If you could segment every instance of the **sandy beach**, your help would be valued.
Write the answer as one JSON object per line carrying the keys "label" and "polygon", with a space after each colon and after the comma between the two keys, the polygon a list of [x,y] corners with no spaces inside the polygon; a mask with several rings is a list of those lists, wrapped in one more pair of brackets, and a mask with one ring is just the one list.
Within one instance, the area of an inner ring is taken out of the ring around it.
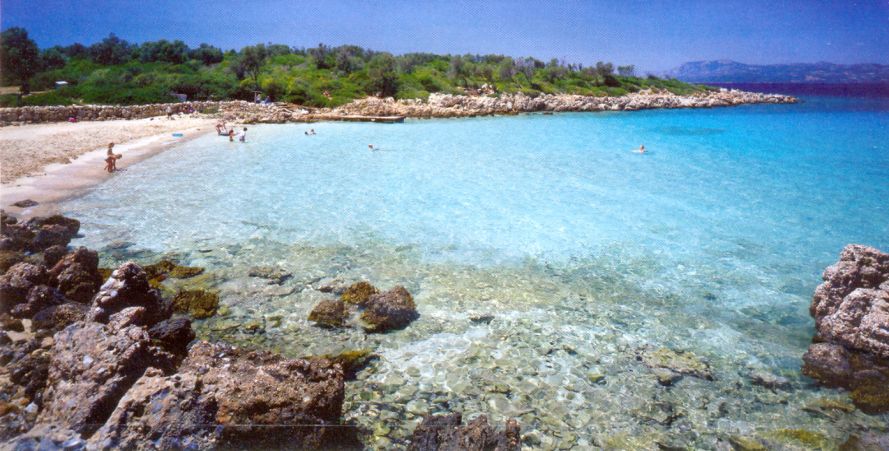
{"label": "sandy beach", "polygon": [[[215,119],[183,117],[173,120],[159,118],[89,122],[33,124],[0,128],[0,171],[2,175],[2,205],[8,212],[29,215],[46,213],[52,210],[52,203],[71,196],[112,175],[104,171],[104,156],[108,142],[115,142],[115,152],[124,154],[117,167],[123,169],[156,153],[171,145],[212,131]],[[9,205],[24,199],[32,199],[42,204],[25,210]],[[181,133],[183,137],[173,137],[172,133]]]}

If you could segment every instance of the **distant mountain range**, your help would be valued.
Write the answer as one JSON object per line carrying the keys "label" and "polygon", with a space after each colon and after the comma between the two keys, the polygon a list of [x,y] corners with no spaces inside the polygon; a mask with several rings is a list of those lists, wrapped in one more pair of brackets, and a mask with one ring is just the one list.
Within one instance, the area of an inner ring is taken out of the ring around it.
{"label": "distant mountain range", "polygon": [[680,67],[668,72],[667,75],[687,82],[703,83],[708,82],[723,83],[889,83],[889,65],[873,64],[863,64],[843,65],[824,62],[768,65],[750,65],[728,60],[718,60],[716,61],[700,61],[684,63]]}

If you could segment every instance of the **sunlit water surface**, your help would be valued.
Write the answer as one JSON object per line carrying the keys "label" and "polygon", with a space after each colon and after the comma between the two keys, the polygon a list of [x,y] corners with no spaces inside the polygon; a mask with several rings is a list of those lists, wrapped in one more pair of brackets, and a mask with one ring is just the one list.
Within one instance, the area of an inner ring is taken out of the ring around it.
{"label": "sunlit water surface", "polygon": [[[210,135],[185,143],[133,167],[63,207],[83,222],[81,244],[101,249],[107,266],[132,257],[147,263],[167,253],[188,264],[206,267],[228,313],[195,324],[201,337],[262,346],[294,357],[369,348],[381,357],[347,385],[346,419],[361,427],[368,447],[401,446],[423,413],[452,410],[521,420],[526,446],[534,448],[651,448],[680,445],[713,449],[732,437],[747,436],[791,447],[799,445],[785,429],[809,429],[835,445],[858,429],[885,429],[887,417],[816,407],[828,400],[848,401],[843,392],[816,388],[798,369],[814,328],[807,309],[823,268],[835,261],[845,243],[862,243],[889,250],[889,100],[813,97],[798,105],[766,105],[716,109],[544,115],[444,120],[410,120],[403,124],[332,123],[250,126],[246,145]],[[383,289],[402,283],[414,294],[421,317],[405,330],[368,336],[355,329],[335,331],[316,328],[305,319],[316,302],[331,296],[316,290],[323,283],[368,280]],[[715,381],[687,377],[666,388],[637,357],[661,347],[690,351],[713,366]],[[281,266],[294,276],[279,286],[248,276],[250,266]],[[751,384],[753,370],[788,377],[791,386],[775,391]],[[485,313],[495,316],[489,324],[470,320]],[[651,151],[644,156],[630,151],[642,143]]]}

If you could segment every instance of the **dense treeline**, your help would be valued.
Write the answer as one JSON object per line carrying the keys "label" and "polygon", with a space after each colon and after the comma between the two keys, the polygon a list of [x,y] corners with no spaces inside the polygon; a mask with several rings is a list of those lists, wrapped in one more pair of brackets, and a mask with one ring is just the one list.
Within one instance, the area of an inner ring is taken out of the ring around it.
{"label": "dense treeline", "polygon": [[[531,58],[515,58],[499,55],[440,55],[425,53],[411,53],[397,56],[350,45],[331,47],[321,44],[312,48],[299,48],[276,44],[260,44],[226,51],[205,43],[193,49],[180,40],[131,43],[112,34],[90,47],[78,43],[39,50],[23,28],[11,28],[3,32],[2,58],[4,85],[21,85],[23,92],[52,90],[20,99],[8,95],[3,103],[46,104],[101,103],[128,104],[177,101],[176,93],[193,100],[253,99],[257,92],[272,99],[314,106],[335,106],[366,95],[393,96],[397,98],[424,98],[435,92],[463,94],[507,92],[534,95],[545,93],[565,93],[587,95],[620,95],[650,87],[665,88],[677,93],[685,93],[703,88],[672,80],[662,80],[652,76],[637,78],[633,66],[614,66],[604,61],[588,67],[554,59],[546,62]],[[67,81],[67,86],[53,90],[56,81]]]}

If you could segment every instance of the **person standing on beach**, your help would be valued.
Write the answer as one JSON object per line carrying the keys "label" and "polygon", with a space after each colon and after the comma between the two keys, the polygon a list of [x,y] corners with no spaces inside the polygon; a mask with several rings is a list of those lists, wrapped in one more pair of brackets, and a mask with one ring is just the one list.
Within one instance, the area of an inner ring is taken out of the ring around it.
{"label": "person standing on beach", "polygon": [[110,173],[116,171],[116,160],[123,155],[115,155],[113,152],[114,143],[109,143],[108,147],[107,154],[105,161],[106,163],[105,170]]}

